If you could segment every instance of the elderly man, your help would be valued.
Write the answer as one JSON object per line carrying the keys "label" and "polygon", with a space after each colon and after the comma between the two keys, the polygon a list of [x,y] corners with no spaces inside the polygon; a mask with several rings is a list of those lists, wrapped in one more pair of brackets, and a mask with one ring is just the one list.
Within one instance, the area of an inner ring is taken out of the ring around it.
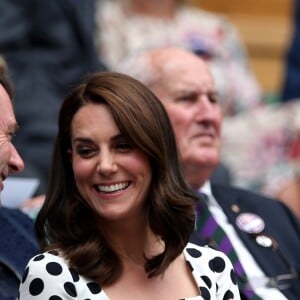
{"label": "elderly man", "polygon": [[220,162],[221,131],[222,113],[212,76],[205,62],[195,55],[184,50],[172,48],[150,50],[136,55],[126,60],[120,67],[118,71],[126,73],[138,79],[146,85],[160,98],[168,113],[174,128],[181,157],[184,172],[190,185],[206,199],[205,206],[200,200],[197,206],[197,227],[192,239],[202,244],[208,244],[225,252],[231,257],[237,273],[243,299],[300,299],[300,282],[299,278],[300,262],[300,229],[299,222],[291,212],[280,202],[257,195],[247,191],[227,186],[211,184],[209,178]]}
{"label": "elderly man", "polygon": [[[22,273],[28,260],[38,251],[37,244],[35,239],[32,220],[19,210],[0,207],[0,298],[2,300],[9,300],[16,299],[18,293],[18,289]],[[14,113],[12,102],[12,90],[9,82],[6,77],[2,68],[0,68],[0,194],[4,187],[4,181],[9,174],[20,172],[24,169],[24,165],[23,161],[12,142],[13,135],[15,134],[17,128],[17,124]]]}

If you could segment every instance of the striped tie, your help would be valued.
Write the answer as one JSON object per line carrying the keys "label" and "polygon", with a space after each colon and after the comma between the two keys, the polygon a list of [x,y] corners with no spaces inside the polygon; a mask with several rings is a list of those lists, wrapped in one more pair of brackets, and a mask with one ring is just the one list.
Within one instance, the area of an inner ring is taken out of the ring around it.
{"label": "striped tie", "polygon": [[207,240],[211,246],[225,253],[230,259],[234,267],[236,273],[239,280],[239,287],[241,292],[247,299],[256,300],[260,300],[261,298],[255,294],[250,285],[247,278],[246,274],[230,241],[226,234],[223,230],[218,224],[210,212],[207,205],[208,195],[198,192],[204,201],[199,201],[196,208],[197,212],[197,216],[196,233]]}

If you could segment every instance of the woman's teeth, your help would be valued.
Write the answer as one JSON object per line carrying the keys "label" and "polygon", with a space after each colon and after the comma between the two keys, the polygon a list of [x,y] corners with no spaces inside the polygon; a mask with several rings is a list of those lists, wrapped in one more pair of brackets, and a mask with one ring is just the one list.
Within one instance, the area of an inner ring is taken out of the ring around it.
{"label": "woman's teeth", "polygon": [[119,191],[124,189],[128,187],[129,186],[129,182],[123,182],[125,183],[120,183],[108,185],[97,185],[98,191],[102,192],[106,192],[107,193]]}

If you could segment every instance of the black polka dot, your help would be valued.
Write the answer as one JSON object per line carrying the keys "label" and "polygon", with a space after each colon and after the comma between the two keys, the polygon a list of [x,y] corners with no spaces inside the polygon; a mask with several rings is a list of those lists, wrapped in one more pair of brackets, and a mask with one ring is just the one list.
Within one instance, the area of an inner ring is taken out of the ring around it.
{"label": "black polka dot", "polygon": [[23,273],[22,278],[22,282],[23,284],[26,280],[29,272],[29,267],[26,267],[26,268]]}
{"label": "black polka dot", "polygon": [[230,276],[232,281],[236,286],[238,279],[236,272],[232,269],[230,273]]}
{"label": "black polka dot", "polygon": [[37,255],[37,256],[33,258],[33,261],[40,261],[46,257],[42,254],[41,255]]}
{"label": "black polka dot", "polygon": [[56,295],[52,295],[54,296],[49,297],[49,300],[62,300],[64,299]]}
{"label": "black polka dot", "polygon": [[198,258],[202,256],[202,253],[198,250],[194,248],[187,248],[186,250],[189,254],[190,255],[194,258]]}
{"label": "black polka dot", "polygon": [[227,300],[234,299],[234,295],[231,291],[227,291],[224,296],[223,299],[223,300]]}
{"label": "black polka dot", "polygon": [[202,296],[204,300],[210,300],[211,298],[211,296],[209,290],[205,287],[200,287],[201,296]]}
{"label": "black polka dot", "polygon": [[76,297],[77,295],[76,289],[73,283],[69,282],[67,282],[64,284],[64,288],[65,290],[68,294],[69,295],[73,297]]}
{"label": "black polka dot", "polygon": [[46,268],[47,272],[52,275],[56,276],[61,274],[62,272],[62,267],[59,263],[53,262],[49,262],[51,263],[47,263]]}
{"label": "black polka dot", "polygon": [[69,268],[69,270],[71,274],[72,278],[74,282],[78,282],[80,278],[78,273],[75,269],[71,268]]}
{"label": "black polka dot", "polygon": [[201,276],[202,280],[206,283],[209,288],[213,287],[212,286],[212,283],[209,277],[207,276]]}
{"label": "black polka dot", "polygon": [[215,258],[209,261],[209,266],[212,271],[219,273],[223,272],[225,268],[225,262],[223,258],[219,257],[215,257]]}
{"label": "black polka dot", "polygon": [[37,278],[33,280],[32,280],[29,286],[29,291],[32,296],[36,296],[42,293],[42,292],[44,288],[44,283],[41,278]]}
{"label": "black polka dot", "polygon": [[96,282],[91,282],[87,284],[87,285],[89,289],[92,294],[96,294],[100,293],[102,289],[101,288]]}

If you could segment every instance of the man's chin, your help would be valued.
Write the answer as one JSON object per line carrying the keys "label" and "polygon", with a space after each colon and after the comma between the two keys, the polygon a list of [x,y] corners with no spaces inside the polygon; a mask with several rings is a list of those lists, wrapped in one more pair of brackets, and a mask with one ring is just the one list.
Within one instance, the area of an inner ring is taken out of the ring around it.
{"label": "man's chin", "polygon": [[216,166],[219,164],[220,160],[220,156],[218,152],[214,151],[203,151],[199,150],[201,151],[197,151],[192,155],[191,155],[189,160],[193,162],[198,165]]}
{"label": "man's chin", "polygon": [[213,158],[208,159],[202,158],[203,159],[196,158],[198,159],[188,158],[190,159],[182,160],[182,165],[185,170],[189,170],[195,172],[195,173],[208,172],[213,172],[219,163],[219,159],[211,159]]}

